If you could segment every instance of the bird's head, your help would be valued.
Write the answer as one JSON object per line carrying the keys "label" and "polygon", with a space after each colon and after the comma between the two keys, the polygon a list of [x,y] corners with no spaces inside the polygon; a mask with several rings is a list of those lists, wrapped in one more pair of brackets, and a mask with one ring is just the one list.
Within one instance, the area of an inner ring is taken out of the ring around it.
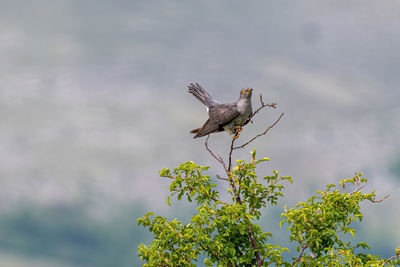
{"label": "bird's head", "polygon": [[241,89],[240,98],[245,98],[249,99],[251,98],[253,89],[249,88],[246,88],[242,90]]}

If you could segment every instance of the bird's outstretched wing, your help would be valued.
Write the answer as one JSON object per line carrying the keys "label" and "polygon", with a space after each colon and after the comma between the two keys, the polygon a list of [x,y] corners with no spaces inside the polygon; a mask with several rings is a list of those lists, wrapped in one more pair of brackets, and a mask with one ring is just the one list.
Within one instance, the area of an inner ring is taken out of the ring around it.
{"label": "bird's outstretched wing", "polygon": [[236,104],[219,104],[210,106],[209,111],[209,118],[206,122],[200,129],[196,129],[191,132],[196,133],[195,138],[204,136],[214,132],[224,131],[222,127],[226,124],[232,121],[235,117],[239,115],[239,112]]}

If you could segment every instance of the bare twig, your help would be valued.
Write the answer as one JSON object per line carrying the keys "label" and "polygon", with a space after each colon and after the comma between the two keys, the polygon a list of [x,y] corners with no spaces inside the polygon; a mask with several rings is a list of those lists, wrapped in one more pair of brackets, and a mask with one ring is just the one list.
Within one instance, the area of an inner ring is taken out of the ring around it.
{"label": "bare twig", "polygon": [[[360,179],[357,175],[355,176],[357,179],[357,189],[354,191],[349,194],[352,195],[364,188],[366,186],[360,186]],[[374,203],[379,203],[381,202],[390,196],[390,194],[387,195],[381,199],[378,200],[374,199],[367,199],[370,201]]]}
{"label": "bare twig", "polygon": [[210,136],[211,135],[208,135],[205,142],[205,146],[208,152],[219,162],[220,162],[224,169],[227,171],[227,169],[225,163],[221,157],[222,156],[219,156],[217,157],[208,146],[208,140]]}
{"label": "bare twig", "polygon": [[229,181],[229,179],[221,177],[218,175],[216,175],[217,178],[221,180]]}
{"label": "bare twig", "polygon": [[358,185],[357,189],[349,194],[352,195],[364,188],[366,186],[361,186],[361,187]]}
{"label": "bare twig", "polygon": [[279,122],[282,117],[283,117],[284,113],[281,113],[281,114],[275,122],[271,125],[263,132],[257,135],[245,143],[240,146],[234,147],[231,149],[233,150],[241,148],[243,148],[247,145],[254,141],[257,138],[264,135]]}
{"label": "bare twig", "polygon": [[390,194],[387,195],[381,199],[377,200],[373,199],[367,199],[370,201],[374,203],[378,203],[381,202],[390,196]]}
{"label": "bare twig", "polygon": [[234,143],[236,139],[234,138],[232,138],[232,141],[230,147],[228,162],[228,172],[231,172],[232,162],[232,153],[234,149],[233,146],[234,148]]}
{"label": "bare twig", "polygon": [[260,100],[261,106],[256,110],[255,110],[249,119],[250,120],[262,109],[267,106],[272,108],[276,108],[276,103],[274,102],[269,104],[265,104],[263,101],[262,96],[262,94],[260,94]]}

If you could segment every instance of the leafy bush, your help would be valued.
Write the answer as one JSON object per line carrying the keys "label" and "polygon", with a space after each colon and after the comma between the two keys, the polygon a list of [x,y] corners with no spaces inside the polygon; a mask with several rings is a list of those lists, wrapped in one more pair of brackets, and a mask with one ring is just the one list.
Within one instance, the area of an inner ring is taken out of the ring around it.
{"label": "leafy bush", "polygon": [[[141,259],[147,262],[146,266],[194,266],[200,254],[205,257],[204,264],[221,266],[278,265],[290,266],[294,265],[311,266],[321,265],[326,266],[372,266],[395,265],[400,263],[399,258],[382,259],[378,256],[354,252],[358,248],[370,248],[363,242],[353,245],[349,242],[342,241],[343,235],[348,233],[354,236],[356,232],[352,227],[354,223],[363,220],[359,203],[365,200],[374,201],[375,193],[365,194],[361,190],[366,180],[359,174],[350,179],[340,181],[341,192],[334,184],[327,185],[327,191],[319,191],[305,202],[299,202],[296,207],[288,210],[284,208],[281,224],[288,224],[290,240],[297,243],[298,256],[288,260],[288,249],[268,242],[273,233],[263,232],[256,222],[260,217],[261,209],[269,205],[276,205],[279,197],[283,197],[283,182],[292,182],[291,177],[279,176],[275,170],[272,175],[258,179],[255,171],[258,164],[269,159],[265,157],[256,161],[254,149],[250,163],[239,160],[228,179],[234,183],[236,189],[228,190],[231,198],[229,203],[220,200],[215,181],[203,173],[209,167],[187,162],[172,170],[163,168],[160,175],[171,179],[170,190],[171,194],[168,199],[168,205],[175,194],[179,200],[185,197],[188,201],[197,203],[197,212],[187,225],[176,219],[169,221],[150,212],[138,220],[138,224],[149,228],[154,237],[153,243],[148,246],[141,244],[138,250]],[[351,192],[346,192],[346,187],[350,184],[357,188]]]}

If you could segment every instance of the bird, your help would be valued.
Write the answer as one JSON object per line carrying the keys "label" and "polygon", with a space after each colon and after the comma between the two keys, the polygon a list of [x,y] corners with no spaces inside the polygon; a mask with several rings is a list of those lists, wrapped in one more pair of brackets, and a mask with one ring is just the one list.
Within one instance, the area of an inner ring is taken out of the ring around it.
{"label": "bird", "polygon": [[197,138],[218,132],[225,131],[232,135],[234,133],[234,139],[238,138],[243,126],[249,122],[252,115],[252,109],[251,98],[253,89],[247,88],[241,90],[239,100],[233,103],[222,103],[212,98],[206,90],[197,83],[196,84],[190,83],[188,86],[188,92],[192,94],[197,99],[206,106],[209,117],[208,119],[201,128],[193,129],[190,133],[194,134],[193,138]]}

